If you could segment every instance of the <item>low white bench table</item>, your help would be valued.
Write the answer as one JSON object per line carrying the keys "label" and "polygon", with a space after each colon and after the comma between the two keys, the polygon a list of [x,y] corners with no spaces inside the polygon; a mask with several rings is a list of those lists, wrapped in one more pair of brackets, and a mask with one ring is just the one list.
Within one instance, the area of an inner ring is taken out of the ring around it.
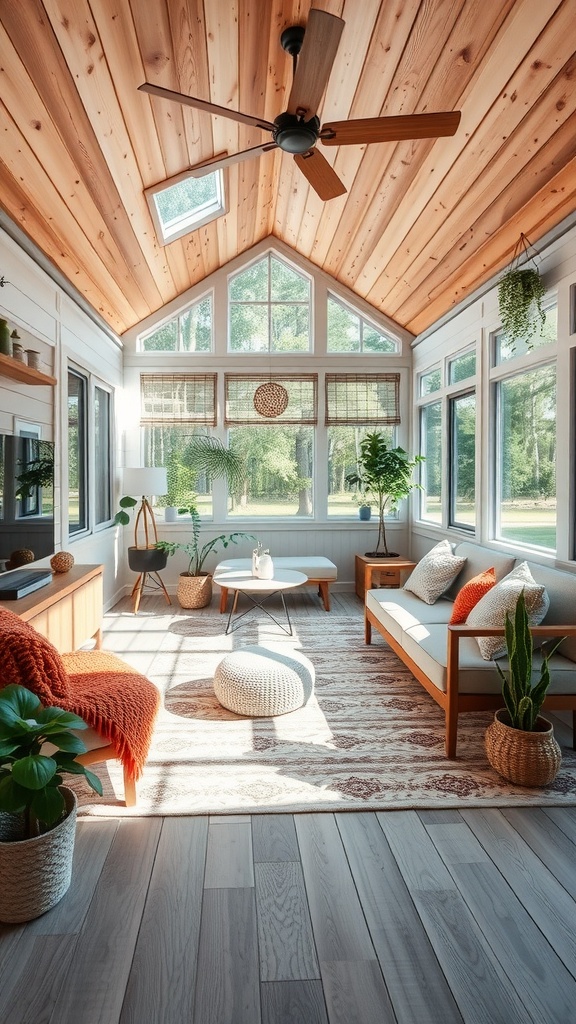
{"label": "low white bench table", "polygon": [[[288,570],[303,573],[307,578],[306,583],[318,586],[318,592],[322,599],[325,610],[330,611],[329,585],[337,580],[337,566],[325,556],[272,556],[275,570]],[[252,564],[251,559],[244,558],[222,560],[216,567],[213,581],[218,582],[215,577],[227,571],[242,571],[247,574],[251,573]],[[228,588],[220,582],[222,588],[220,606],[220,612],[225,613],[227,606]]]}
{"label": "low white bench table", "polygon": [[[212,581],[227,591],[231,590],[236,592],[229,614],[225,632],[227,634],[236,630],[241,624],[241,620],[255,608],[260,609],[290,636],[293,632],[290,617],[284,598],[283,591],[299,586],[307,582],[306,574],[294,570],[274,569],[274,577],[270,579],[261,579],[244,570],[223,569],[218,565]],[[274,615],[264,605],[265,601],[279,593],[286,618],[287,627],[276,619]],[[251,603],[249,608],[239,613],[233,618],[237,603],[236,598],[239,593],[245,595]]]}

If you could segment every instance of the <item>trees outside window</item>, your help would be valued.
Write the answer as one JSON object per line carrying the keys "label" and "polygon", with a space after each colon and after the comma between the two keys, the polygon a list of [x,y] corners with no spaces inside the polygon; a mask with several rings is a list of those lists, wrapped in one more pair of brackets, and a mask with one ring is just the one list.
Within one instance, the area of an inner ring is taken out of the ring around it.
{"label": "trees outside window", "polygon": [[496,395],[498,430],[496,458],[498,491],[496,537],[546,549],[556,550],[556,373],[555,366],[549,365],[499,381]]}
{"label": "trees outside window", "polygon": [[307,352],[311,348],[310,325],[311,285],[310,280],[273,254],[269,253],[246,269],[231,277],[229,284],[229,350],[233,352]]}

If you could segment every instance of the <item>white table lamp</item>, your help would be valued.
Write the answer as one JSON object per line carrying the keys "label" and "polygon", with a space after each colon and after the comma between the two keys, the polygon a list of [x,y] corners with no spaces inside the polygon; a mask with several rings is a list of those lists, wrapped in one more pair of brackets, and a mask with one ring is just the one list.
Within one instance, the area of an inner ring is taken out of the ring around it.
{"label": "white table lamp", "polygon": [[[153,547],[158,540],[156,524],[152,509],[149,502],[148,497],[166,494],[168,489],[167,480],[167,469],[163,467],[128,467],[123,470],[123,487],[124,493],[133,497],[141,496],[141,504],[136,517],[134,534],[135,546],[138,547],[138,531],[141,524],[144,530],[145,548]],[[154,541],[150,542],[150,534],[153,533]]]}

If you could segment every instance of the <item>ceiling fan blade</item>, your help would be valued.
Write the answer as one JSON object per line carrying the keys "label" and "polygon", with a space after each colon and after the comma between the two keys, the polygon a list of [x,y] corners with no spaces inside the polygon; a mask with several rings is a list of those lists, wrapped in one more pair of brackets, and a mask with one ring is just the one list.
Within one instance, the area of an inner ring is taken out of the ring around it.
{"label": "ceiling fan blade", "polygon": [[311,148],[307,153],[294,155],[294,160],[320,198],[325,201],[347,193],[345,187],[332,167],[319,151]]}
{"label": "ceiling fan blade", "polygon": [[458,111],[442,112],[371,118],[337,122],[333,122],[322,127],[320,138],[324,145],[346,145],[443,137],[455,135],[462,114]]}
{"label": "ceiling fan blade", "polygon": [[230,155],[217,156],[209,160],[207,160],[189,169],[188,175],[196,178],[203,177],[208,172],[214,171],[253,158],[258,157],[267,152],[278,148],[275,143],[270,141],[258,146]]}
{"label": "ceiling fan blade", "polygon": [[324,11],[312,9],[309,13],[301,52],[299,56],[287,109],[290,114],[305,111],[306,120],[315,115],[325,90],[332,68],[345,22],[341,19]]}
{"label": "ceiling fan blade", "polygon": [[268,131],[272,131],[274,126],[271,122],[224,107],[216,105],[204,100],[183,94],[146,82],[138,87],[138,89],[151,95],[183,104],[215,115],[224,117],[248,125],[261,128]]}

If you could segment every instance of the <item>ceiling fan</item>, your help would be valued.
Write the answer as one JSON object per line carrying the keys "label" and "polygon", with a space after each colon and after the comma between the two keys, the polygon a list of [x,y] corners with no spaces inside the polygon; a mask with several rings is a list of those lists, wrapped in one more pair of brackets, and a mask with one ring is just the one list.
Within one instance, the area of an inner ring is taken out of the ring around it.
{"label": "ceiling fan", "polygon": [[195,167],[191,172],[195,176],[204,175],[208,166],[213,170],[255,157],[278,148],[293,155],[296,163],[312,187],[323,201],[345,194],[346,188],[330,164],[316,147],[318,141],[327,146],[334,146],[450,136],[455,135],[461,115],[458,111],[389,116],[333,122],[321,126],[317,113],[332,69],[344,24],[342,19],[321,10],[311,9],[306,28],[295,26],[283,30],[280,41],[281,47],[293,57],[294,73],[287,109],[271,122],[146,82],[138,87],[142,91],[270,132],[273,140],[237,153],[215,158]]}

